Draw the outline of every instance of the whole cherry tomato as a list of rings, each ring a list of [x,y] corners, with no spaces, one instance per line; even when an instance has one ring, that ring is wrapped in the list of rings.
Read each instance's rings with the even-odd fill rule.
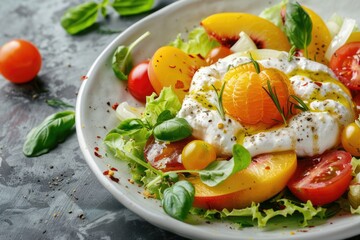
[[[128,89],[131,95],[138,100],[145,103],[146,101],[146,96],[150,95],[155,91],[149,80],[148,71],[149,61],[144,61],[135,66],[131,71],[128,77]]]
[[[214,147],[208,143],[204,141],[200,140],[193,140],[186,145],[182,151],[181,158],[182,158],[182,162],[185,168],[185,169],[192,170],[200,170],[206,168],[209,164],[215,160],[216,160],[216,152]]]
[[[37,75],[40,70],[42,61],[40,53],[38,49],[30,42],[25,40],[17,39],[4,44],[0,49],[0,73],[8,80],[14,83],[25,83],[30,81]]]
[[[225,57],[233,53],[230,49],[224,46],[220,46],[212,49],[208,54],[206,58],[206,60],[208,64],[212,64],[216,62],[220,59]]]

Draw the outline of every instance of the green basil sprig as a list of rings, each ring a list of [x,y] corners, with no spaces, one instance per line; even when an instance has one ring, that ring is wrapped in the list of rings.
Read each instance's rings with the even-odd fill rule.
[[[30,157],[35,157],[44,154],[48,152],[66,139],[66,137],[72,133],[75,122],[75,111],[64,111],[53,114],[49,116],[39,125],[31,130],[28,134],[26,138],[25,142],[23,146],[23,152],[25,156]]]
[[[169,142],[178,141],[184,139],[187,137],[191,136],[192,132],[192,129],[188,122],[183,118],[177,118],[177,117],[163,122],[158,125],[156,125],[153,132],[154,136],[157,140],[164,141],[171,141]]]
[[[233,154],[233,158],[228,161],[216,161],[212,162],[209,166],[199,172],[200,178],[203,183],[211,187],[213,187],[221,183],[225,180],[230,176],[239,171],[246,168],[250,165],[251,161],[251,156],[247,149],[243,147],[243,146],[239,144],[235,144],[232,150]]]
[[[312,22],[310,17],[302,7],[299,3],[293,3],[289,2],[286,6],[285,23],[285,31],[291,44],[293,45],[291,52],[294,52],[294,48],[301,50],[301,49],[305,51],[305,55],[307,58],[308,54],[307,48],[311,41],[312,37],[311,32],[312,34]]]
[[[69,34],[74,35],[84,31],[92,26],[97,22],[99,10],[105,18],[107,14],[107,8],[109,5],[109,0],[103,0],[100,4],[93,1],[87,2],[76,6],[67,10],[61,19],[61,25]],[[138,14],[144,12],[148,11],[154,7],[154,0],[114,0],[111,5],[117,13],[123,16]]]
[[[130,72],[133,66],[132,58],[131,54],[134,47],[141,41],[150,34],[149,32],[145,32],[145,33],[128,46],[126,46],[122,45],[118,47],[113,55],[112,62],[112,68],[114,73],[118,79],[126,81],[127,80],[127,76]]]
[[[194,199],[195,193],[195,189],[191,183],[183,180],[184,181],[179,181],[169,188],[165,189],[163,196],[162,203],[164,211],[170,216],[179,220],[184,220],[188,214],[188,213],[192,206]]]

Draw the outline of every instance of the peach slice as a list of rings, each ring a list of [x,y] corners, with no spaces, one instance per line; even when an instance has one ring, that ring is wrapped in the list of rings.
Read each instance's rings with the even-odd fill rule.
[[[201,180],[197,177],[186,179],[194,185],[195,189],[195,195],[194,206],[200,208],[221,210],[224,208],[230,209],[248,207],[253,202],[260,203],[272,197],[284,189],[287,183],[295,171],[296,170],[297,162],[296,154],[291,151],[287,152],[283,152],[266,154],[255,157],[249,167],[233,175],[222,183],[215,187],[210,187],[201,182]]]
[[[327,49],[330,44],[331,40],[331,35],[326,25],[320,16],[310,9],[306,7],[302,6],[311,18],[313,26],[312,27],[312,39],[309,46],[308,47],[308,59],[313,60],[324,64],[328,64],[328,61],[326,60],[325,55]]]
[[[286,35],[275,25],[269,21],[252,14],[244,13],[218,13],[210,16],[201,21],[201,24],[205,29],[209,35],[213,37],[223,45],[229,47],[231,47],[239,38],[240,32],[245,32],[254,42],[258,48],[266,48],[284,51],[290,51],[290,45]]]
[[[159,94],[163,87],[171,86],[181,102],[187,93],[188,93],[191,81],[194,74],[200,67],[208,65],[206,61],[201,55],[194,55],[188,54],[177,48],[170,46],[165,46],[158,49],[154,54],[150,62],[148,70],[149,78],[152,85],[156,92]]]

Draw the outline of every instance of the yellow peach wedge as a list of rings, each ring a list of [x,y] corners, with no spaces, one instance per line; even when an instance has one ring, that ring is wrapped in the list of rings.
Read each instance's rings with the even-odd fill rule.
[[[306,12],[307,12],[311,19],[312,23],[312,39],[309,46],[308,47],[308,58],[315,61],[325,64],[329,64],[325,57],[325,53],[331,41],[331,35],[326,25],[320,16],[310,9],[306,7],[302,6]]]
[[[269,21],[252,14],[244,13],[218,13],[210,16],[201,21],[201,25],[204,27],[208,34],[225,46],[230,47],[239,39],[240,32],[245,32],[254,42],[259,49],[266,48],[284,51],[289,51],[290,45],[286,35],[275,25]]]
[[[285,188],[287,183],[296,170],[297,162],[297,158],[295,152],[290,151],[288,152],[270,153],[254,157],[249,167],[236,173],[215,187],[210,187],[201,182],[199,177],[188,178],[187,180],[191,182],[195,188],[195,193],[194,206],[201,208],[222,210],[224,207],[230,210],[234,208],[241,208],[250,206],[252,202],[259,203],[271,198]]]

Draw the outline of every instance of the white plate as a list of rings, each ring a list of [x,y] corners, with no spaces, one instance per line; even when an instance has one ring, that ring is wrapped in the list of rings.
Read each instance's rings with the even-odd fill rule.
[[[262,0],[209,0],[205,1],[197,0],[185,1],[181,0],[161,10],[138,22],[118,36],[101,54],[96,60],[87,74],[88,79],[83,82],[79,92],[76,109],[76,125],[78,138],[81,149],[89,166],[102,184],[125,206],[151,223],[159,227],[189,238],[202,239],[325,239],[329,240],[344,238],[360,234],[360,216],[344,216],[331,219],[325,224],[311,228],[297,229],[286,228],[268,231],[257,228],[248,228],[242,229],[230,228],[230,223],[214,223],[208,224],[202,221],[190,224],[178,221],[166,215],[163,211],[158,201],[144,198],[140,193],[142,189],[127,181],[130,177],[126,163],[114,160],[109,157],[105,157],[105,151],[102,144],[102,139],[108,131],[118,124],[115,114],[109,105],[117,102],[128,101],[133,104],[139,104],[125,91],[125,85],[120,83],[115,77],[111,69],[111,58],[114,51],[119,45],[127,45],[133,41],[145,32],[150,31],[151,35],[139,44],[133,54],[135,62],[150,58],[156,49],[174,39],[180,32],[184,33],[198,25],[201,19],[213,13],[227,11],[240,11],[258,14],[272,3]],[[343,16],[354,18],[360,23],[358,12],[360,8],[360,1],[354,0],[330,0],[326,1],[300,1],[319,13],[326,20],[335,12]],[[120,178],[120,182],[116,183],[103,175],[103,171],[108,170],[108,164],[119,169],[115,176]],[[104,157],[100,158],[94,155],[96,146],[100,148],[97,152]]]

